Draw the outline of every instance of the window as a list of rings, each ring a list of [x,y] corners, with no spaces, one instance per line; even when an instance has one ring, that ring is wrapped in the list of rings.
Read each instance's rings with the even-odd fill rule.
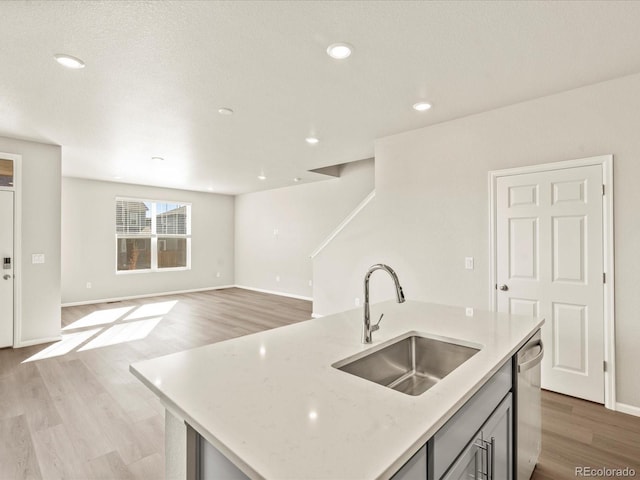
[[[177,202],[116,198],[116,244],[117,272],[136,271],[160,271],[174,269],[191,269],[191,204]]]
[[[0,159],[0,187],[13,187],[14,177],[14,166],[12,160]]]

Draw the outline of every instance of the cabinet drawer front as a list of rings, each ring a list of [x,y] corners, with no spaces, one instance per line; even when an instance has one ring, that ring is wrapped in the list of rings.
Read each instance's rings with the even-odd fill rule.
[[[440,479],[449,467],[455,460],[460,452],[462,452],[512,387],[512,375],[511,360],[508,360],[487,382],[434,436],[433,447],[433,470],[435,479]]]

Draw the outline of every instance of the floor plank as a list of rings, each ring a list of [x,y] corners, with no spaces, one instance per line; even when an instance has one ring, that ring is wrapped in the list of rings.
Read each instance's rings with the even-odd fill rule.
[[[54,427],[36,432],[33,439],[39,465],[42,473],[42,477],[48,480],[90,478],[92,472],[87,465],[78,454],[74,447],[74,443],[65,425],[59,424]]]
[[[42,478],[26,415],[22,415],[15,417],[0,420],[0,465],[2,469],[0,473],[0,478],[4,478],[11,479],[15,478],[24,479],[35,479]]]

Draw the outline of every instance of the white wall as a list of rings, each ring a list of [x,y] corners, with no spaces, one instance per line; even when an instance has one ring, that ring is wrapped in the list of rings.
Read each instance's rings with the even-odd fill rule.
[[[62,303],[66,304],[141,295],[216,287],[234,284],[234,198],[230,196],[81,179],[64,177],[62,183]],[[192,269],[187,271],[134,273],[117,275],[115,271],[115,200],[117,196],[149,199],[182,201],[192,203]],[[86,289],[86,282],[91,282],[92,288]]]
[[[22,315],[20,343],[36,343],[59,336],[60,330],[60,192],[61,166],[61,148],[57,146],[0,137],[0,152],[22,155],[22,183],[21,187],[22,207],[21,219],[22,225],[22,236],[21,273],[17,272],[16,282],[21,282],[22,298],[21,305]],[[32,253],[45,253],[45,264],[31,264]]]
[[[381,139],[376,142],[376,199],[317,260],[314,267],[314,312],[325,314],[354,307],[353,298],[362,295],[362,278],[369,264],[384,261],[396,268],[407,298],[488,309],[490,296],[489,274],[488,189],[487,173],[492,170],[608,154],[614,154],[615,221],[617,401],[640,407],[640,376],[636,373],[640,360],[640,294],[640,256],[637,251],[640,237],[640,75],[634,75]],[[382,276],[372,279],[374,301],[393,297],[393,289]],[[464,256],[475,256],[475,271],[464,270]]]
[[[247,194],[236,197],[236,258],[235,271],[237,284],[248,287],[311,298],[312,288],[308,283],[312,278],[312,264],[309,256],[333,230],[374,188],[374,160],[370,159],[344,165],[339,178],[318,182]],[[280,282],[276,281],[276,276],[280,276]]]

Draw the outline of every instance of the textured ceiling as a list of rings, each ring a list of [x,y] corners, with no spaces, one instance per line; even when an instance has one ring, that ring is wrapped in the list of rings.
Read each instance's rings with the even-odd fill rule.
[[[196,190],[237,193],[290,185],[295,176],[311,182],[325,177],[307,170],[372,157],[373,139],[640,71],[640,2],[357,2],[271,2],[263,1],[197,2],[1,1],[0,60],[0,135],[43,141],[63,146],[63,175]],[[356,46],[353,56],[344,62],[326,56],[326,46],[341,40]],[[75,71],[60,67],[52,57],[59,52],[83,58],[87,68]],[[423,113],[412,111],[411,105],[422,98],[434,103],[433,109]],[[309,147],[303,138],[316,134],[322,142]],[[218,107],[231,107],[235,115],[219,116]],[[256,178],[262,171],[268,178],[263,182]],[[152,155],[164,157],[165,161],[151,160]]]

